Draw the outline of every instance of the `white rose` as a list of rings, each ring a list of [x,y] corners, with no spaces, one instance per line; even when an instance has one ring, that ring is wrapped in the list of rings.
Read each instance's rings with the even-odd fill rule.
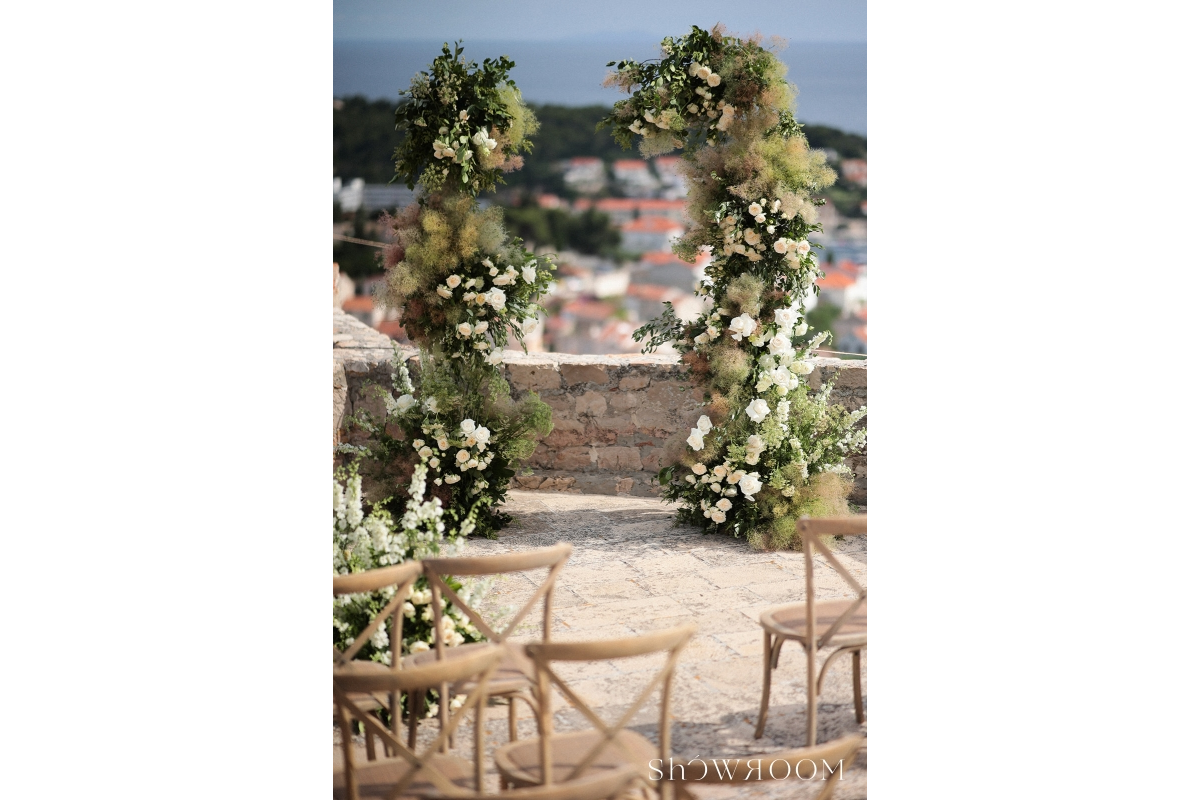
[[[461,281],[461,277],[457,274],[453,274],[446,279],[446,285],[452,289],[460,285]]]
[[[739,341],[745,336],[750,334],[757,328],[757,323],[755,319],[748,314],[744,313],[730,321],[729,330],[734,340]]]
[[[494,265],[490,258],[484,258],[481,263],[484,267],[491,269],[495,266]]]
[[[702,463],[697,463],[693,465],[692,470],[696,475],[701,475],[706,474],[707,470],[706,466]]]
[[[700,430],[702,434],[706,434],[711,430],[712,426],[710,418],[706,415],[701,415],[696,424],[698,429]]]
[[[747,453],[752,453],[757,454],[762,452],[765,448],[765,444],[759,435],[755,434],[748,437],[745,447]],[[740,480],[740,475],[737,479]]]
[[[473,333],[477,335],[481,334],[487,331],[488,327],[488,322],[483,321],[476,324],[473,329]]]
[[[800,322],[798,326],[795,330],[795,335],[804,335],[808,330],[808,326],[806,322]]]
[[[465,110],[460,111],[458,116],[460,121],[465,121],[469,118],[469,113]]]
[[[457,332],[464,337],[471,337],[473,328],[470,323],[463,322],[457,326]]]
[[[696,114],[699,112],[699,108],[696,104],[692,103],[687,106],[687,110],[692,114]]]
[[[703,433],[699,428],[692,428],[689,436],[686,441],[694,450],[698,451],[704,448]]]
[[[460,428],[463,434],[468,435],[472,433],[476,428],[476,424],[471,418],[466,418],[460,424]]]
[[[788,240],[781,237],[775,241],[773,248],[776,253],[783,254],[788,251]]]
[[[790,337],[786,336],[782,333],[777,333],[768,341],[768,350],[773,355],[778,355],[792,349],[791,341]]]
[[[436,291],[442,298],[448,299],[452,297],[452,292],[447,288],[443,286],[438,286]]]
[[[482,129],[475,134],[471,137],[471,141],[478,146],[483,146],[487,139],[486,135]]]
[[[466,463],[470,459],[470,455],[468,451],[464,449],[460,449],[456,455],[456,461],[461,464]]]
[[[436,413],[438,410],[438,405],[435,397],[428,397],[424,402],[425,408],[432,412]]]
[[[732,507],[731,501],[724,497],[716,503],[716,508],[723,512],[728,512]]]
[[[445,451],[450,446],[447,438],[443,437],[437,440],[437,442],[439,449]]]
[[[812,372],[814,366],[810,363],[801,361],[795,364],[799,366],[794,366],[795,373],[799,375],[806,375]]]
[[[757,473],[749,473],[742,478],[738,485],[742,492],[748,499],[752,499],[754,494],[761,490],[762,485]]]
[[[488,443],[490,439],[490,430],[484,426],[480,426],[474,430],[473,434],[477,441],[479,449],[482,450]]]
[[[445,484],[455,484],[461,480],[461,476],[451,474],[445,478]]]
[[[707,76],[706,81],[710,87],[714,87],[718,86],[721,82],[721,76],[716,73],[712,73]]]
[[[506,296],[504,292],[497,288],[493,288],[484,295],[482,295],[487,303],[492,306],[494,310],[499,311],[504,309],[506,301]]]
[[[732,485],[736,485],[742,478],[746,474],[744,470],[738,470],[731,473],[728,477],[727,482]]]
[[[507,273],[498,275],[494,279],[494,284],[498,286],[508,285],[511,281],[511,277]]]
[[[713,522],[719,523],[723,523],[726,519],[725,513],[719,510],[712,510],[710,513],[710,517]]]
[[[718,482],[726,476],[728,472],[728,468],[722,464],[714,467],[710,475]]]
[[[808,254],[811,248],[811,244],[806,240],[801,239],[797,242],[795,246],[796,251],[802,256]]]
[[[536,267],[532,265],[528,265],[522,268],[521,275],[526,282],[531,283],[535,281],[537,274]]]
[[[694,340],[697,345],[702,345],[707,343],[710,339],[709,335],[705,332],[700,334],[696,336]]]
[[[433,452],[432,449],[427,446],[425,446],[418,451],[420,456],[424,459],[427,459],[431,457]]]
[[[763,210],[760,204],[756,202],[752,202],[748,207],[748,211],[751,216],[757,216],[763,213]]]
[[[765,228],[769,234],[774,234],[776,229],[776,225],[769,225]]]
[[[501,364],[503,360],[503,354],[501,350],[495,349],[486,358],[487,363],[494,366],[497,366]]]
[[[751,419],[756,423],[761,423],[770,413],[770,408],[765,400],[758,398],[751,402],[746,408],[746,412]]]
[[[521,328],[524,335],[529,335],[537,328],[539,321],[537,317],[526,317],[521,323]]]
[[[746,229],[743,233],[743,238],[745,239],[746,243],[752,246],[761,242],[761,235],[753,229]]]
[[[765,214],[759,214],[754,217],[756,223],[761,224],[765,222],[766,218]]]
[[[703,80],[707,80],[710,76],[712,72],[710,68],[706,66],[700,66],[697,70],[696,76]]]
[[[783,328],[791,328],[796,324],[798,317],[797,312],[791,308],[784,308],[775,310],[775,322]]]

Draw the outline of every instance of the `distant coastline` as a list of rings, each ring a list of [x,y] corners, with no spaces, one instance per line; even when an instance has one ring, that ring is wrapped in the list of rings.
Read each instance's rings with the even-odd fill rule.
[[[463,43],[466,57],[475,61],[506,54],[518,64],[511,74],[529,102],[577,106],[614,103],[622,94],[601,87],[607,62],[624,58],[651,58],[657,55],[656,41],[595,41],[533,42],[476,40]],[[866,136],[867,132],[867,44],[794,42],[779,55],[789,68],[789,78],[799,89],[797,116],[803,122],[827,125]],[[442,41],[334,41],[333,46],[333,96],[344,97],[361,94],[369,98],[398,99],[400,89],[440,51]]]

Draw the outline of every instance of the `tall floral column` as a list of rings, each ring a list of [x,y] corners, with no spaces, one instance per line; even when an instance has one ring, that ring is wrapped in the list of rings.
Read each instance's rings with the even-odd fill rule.
[[[802,301],[822,275],[809,234],[820,229],[814,195],[836,179],[820,152],[811,151],[791,111],[795,89],[785,81],[786,67],[758,41],[727,37],[718,26],[710,32],[694,27],[686,37],[664,39],[659,61],[615,63],[607,83],[630,93],[605,120],[623,147],[637,142],[646,157],[682,148],[691,229],[673,248],[678,256],[692,262],[702,249],[712,254],[698,294],[707,300],[705,313],[695,321],[680,321],[669,303],[663,315],[636,332],[648,351],[665,343],[674,345],[689,368],[692,380],[705,389],[708,404],[696,427],[668,443],[669,465],[660,473],[665,499],[682,501],[681,519],[708,529],[746,538],[757,547],[790,546],[799,516],[845,513],[850,485],[843,459],[865,446],[866,430],[856,424],[866,413],[865,407],[851,413],[829,402],[830,380],[821,392],[810,392],[805,376],[812,371],[811,355],[825,335],[805,339]]]
[[[400,487],[418,464],[427,469],[429,491],[442,501],[449,534],[490,534],[508,520],[494,508],[504,497],[515,465],[533,453],[537,436],[549,433],[551,409],[533,393],[514,399],[502,373],[502,351],[511,336],[524,345],[524,336],[537,325],[539,296],[547,289],[554,266],[549,256],[535,256],[504,231],[501,208],[480,209],[477,194],[495,187],[502,173],[519,167],[537,123],[508,74],[514,64],[509,58],[485,59],[481,67],[462,58],[462,48],[445,46],[426,72],[417,73],[395,119],[405,138],[396,152],[396,179],[420,188],[418,202],[384,221],[396,241],[382,255],[388,275],[384,302],[397,310],[408,337],[421,348],[416,391],[403,364],[397,364],[392,392],[386,392],[386,420],[360,420],[373,434],[364,472]]]

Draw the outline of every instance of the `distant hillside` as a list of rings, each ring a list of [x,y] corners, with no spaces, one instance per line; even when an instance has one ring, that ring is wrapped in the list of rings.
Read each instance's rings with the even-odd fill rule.
[[[595,126],[609,111],[611,107],[601,105],[574,107],[554,105],[532,105],[542,128],[532,139],[534,150],[525,156],[525,168],[504,177],[509,188],[535,188],[562,194],[565,190],[557,171],[558,161],[575,156],[594,156],[610,161],[620,158],[638,158],[637,150],[623,151],[606,131],[596,132]],[[371,101],[359,96],[344,98],[333,114],[334,138],[333,173],[346,179],[360,177],[370,183],[387,183],[393,176],[392,154],[401,137],[394,127],[395,102],[386,100]],[[819,125],[804,127],[811,147],[833,149],[843,158],[866,158],[866,137]]]

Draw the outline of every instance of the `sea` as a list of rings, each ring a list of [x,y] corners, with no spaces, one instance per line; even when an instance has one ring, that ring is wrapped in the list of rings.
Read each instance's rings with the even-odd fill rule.
[[[464,44],[464,57],[481,63],[484,58],[506,55],[517,64],[511,74],[528,102],[574,106],[599,104],[610,105],[623,96],[618,90],[602,88],[607,62],[628,59],[641,60],[658,57],[658,42],[644,40],[547,42],[475,40]],[[865,136],[867,132],[867,43],[815,43],[793,42],[779,54],[789,68],[788,77],[799,89],[795,113],[801,122],[826,125]],[[412,76],[440,53],[442,41],[345,41],[333,42],[333,85],[335,98],[362,95],[372,99],[399,99],[400,92],[407,89]]]

